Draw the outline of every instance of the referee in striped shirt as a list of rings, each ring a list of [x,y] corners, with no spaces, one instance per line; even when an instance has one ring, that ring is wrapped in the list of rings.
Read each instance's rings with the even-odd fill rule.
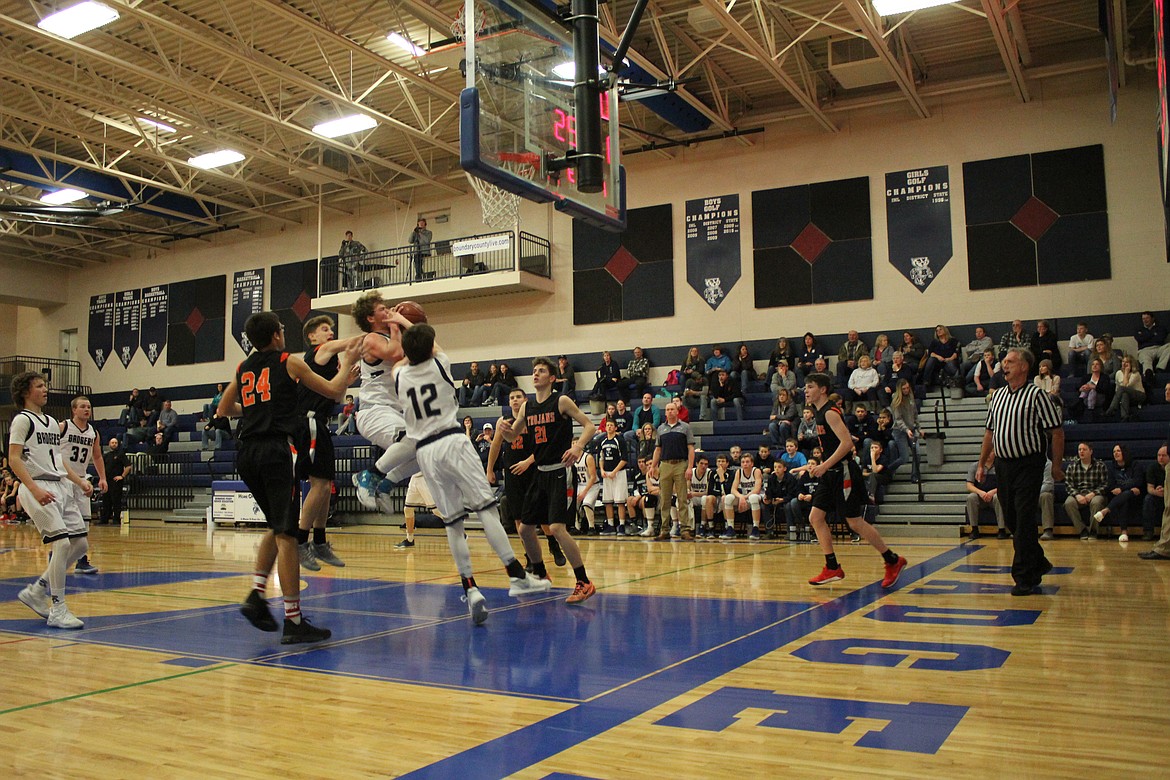
[[[1064,435],[1060,411],[1041,389],[1029,380],[1034,357],[1027,349],[1011,348],[1001,362],[1006,385],[995,392],[991,398],[976,478],[981,481],[994,453],[999,483],[999,496],[1006,526],[1014,535],[1014,554],[1012,574],[1015,584],[1011,592],[1013,596],[1026,596],[1038,591],[1042,577],[1052,569],[1039,542],[1035,519],[1044,473],[1047,449],[1051,440],[1052,477],[1056,482],[1063,479],[1062,462],[1064,447]]]

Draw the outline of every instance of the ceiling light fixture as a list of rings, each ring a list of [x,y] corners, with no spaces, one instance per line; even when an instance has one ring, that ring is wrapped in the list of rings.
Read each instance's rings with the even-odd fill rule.
[[[944,5],[951,4],[955,0],[873,0],[873,8],[882,16],[889,16]]]
[[[40,199],[40,202],[50,205],[62,205],[74,202],[87,197],[87,193],[74,189],[67,188],[45,193]]]
[[[161,132],[170,133],[176,132],[176,128],[159,121],[144,117],[135,117],[138,122],[149,127],[154,128]]]
[[[426,54],[426,50],[418,46],[408,39],[397,32],[392,32],[387,35],[387,40],[393,43],[400,48],[416,56],[422,56]]]
[[[334,138],[363,131],[377,126],[376,120],[368,115],[360,114],[356,114],[317,124],[313,128],[313,132],[327,138]]]
[[[223,149],[189,158],[188,163],[194,167],[202,169],[212,169],[244,160],[246,156],[233,150]]]
[[[87,0],[41,19],[36,26],[42,29],[67,39],[71,39],[84,33],[110,23],[119,18],[118,11],[100,3]]]

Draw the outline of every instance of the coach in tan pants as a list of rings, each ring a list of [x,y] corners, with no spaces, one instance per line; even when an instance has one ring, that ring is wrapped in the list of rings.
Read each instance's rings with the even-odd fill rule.
[[[675,496],[681,530],[681,540],[694,541],[694,523],[691,515],[688,494],[690,476],[694,465],[695,443],[689,424],[678,419],[678,401],[671,401],[665,408],[666,421],[658,427],[656,434],[656,444],[650,468],[650,474],[657,474],[660,481],[660,498],[659,509],[664,514],[660,532],[655,541],[669,541],[669,524],[670,496]]]

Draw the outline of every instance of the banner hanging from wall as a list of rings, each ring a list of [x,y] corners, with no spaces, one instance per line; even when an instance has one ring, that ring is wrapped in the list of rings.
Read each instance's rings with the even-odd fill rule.
[[[114,349],[124,368],[128,367],[139,347],[139,334],[141,315],[140,309],[141,289],[135,289],[116,293],[114,324]]]
[[[925,291],[943,269],[953,255],[951,220],[951,207],[948,166],[936,166],[886,174],[886,198],[889,262],[921,292]]]
[[[253,348],[247,337],[244,328],[247,319],[253,314],[263,311],[265,269],[255,269],[235,272],[233,279],[232,296],[232,335],[246,356]]]
[[[113,352],[114,295],[110,294],[91,296],[87,342],[87,350],[100,372]]]
[[[160,285],[142,289],[141,306],[140,345],[151,365],[155,365],[166,345],[167,333],[168,286]]]
[[[715,311],[734,287],[741,275],[740,217],[739,194],[721,196],[686,201],[686,258],[688,283]]]

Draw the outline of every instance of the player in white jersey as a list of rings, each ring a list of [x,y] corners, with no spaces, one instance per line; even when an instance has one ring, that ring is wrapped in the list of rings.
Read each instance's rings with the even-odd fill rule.
[[[405,424],[401,405],[391,388],[391,368],[402,358],[401,329],[410,325],[409,321],[388,307],[378,291],[371,291],[359,297],[352,306],[352,314],[359,328],[366,333],[362,343],[360,404],[355,417],[359,434],[385,451],[373,467],[352,476],[359,502],[367,509],[388,512],[388,507],[379,503],[396,483],[401,483],[418,471],[413,442],[405,438]]]
[[[485,599],[474,581],[469,549],[464,532],[464,521],[470,511],[477,514],[489,543],[504,565],[511,580],[509,595],[548,592],[550,581],[529,576],[516,558],[500,520],[496,497],[489,485],[478,455],[457,419],[459,407],[449,361],[436,345],[434,328],[426,324],[408,325],[400,338],[406,358],[393,369],[394,388],[404,410],[407,436],[415,444],[418,463],[430,487],[437,510],[443,520],[449,545],[458,569],[472,619],[478,626],[488,618]]]
[[[22,504],[51,551],[48,567],[37,580],[20,591],[17,598],[47,620],[47,626],[57,628],[83,628],[83,623],[70,612],[64,601],[66,572],[87,550],[87,532],[79,512],[66,512],[67,505],[73,502],[73,492],[63,482],[67,480],[77,486],[87,498],[92,492],[92,485],[78,476],[61,460],[60,449],[62,437],[60,423],[42,411],[48,400],[48,385],[44,376],[34,372],[23,372],[12,379],[11,390],[12,401],[20,410],[11,423],[8,453],[10,468],[21,483],[19,494]]]
[[[71,403],[71,418],[61,424],[61,458],[75,474],[85,479],[89,466],[93,465],[98,477],[98,490],[103,493],[108,489],[104,461],[99,443],[99,434],[91,424],[92,408],[90,400],[84,396],[76,396]],[[91,499],[75,486],[71,486],[73,494],[74,503],[84,522],[89,523],[91,519]],[[76,564],[74,570],[78,574],[96,574],[99,570],[89,562],[88,554],[83,554]]]
[[[578,474],[578,482],[577,495],[579,503],[585,515],[585,526],[582,533],[591,533],[596,527],[596,533],[600,534],[600,528],[595,526],[596,518],[596,511],[601,490],[601,484],[598,473],[596,458],[592,450],[594,446],[592,441],[580,461],[574,466]]]

